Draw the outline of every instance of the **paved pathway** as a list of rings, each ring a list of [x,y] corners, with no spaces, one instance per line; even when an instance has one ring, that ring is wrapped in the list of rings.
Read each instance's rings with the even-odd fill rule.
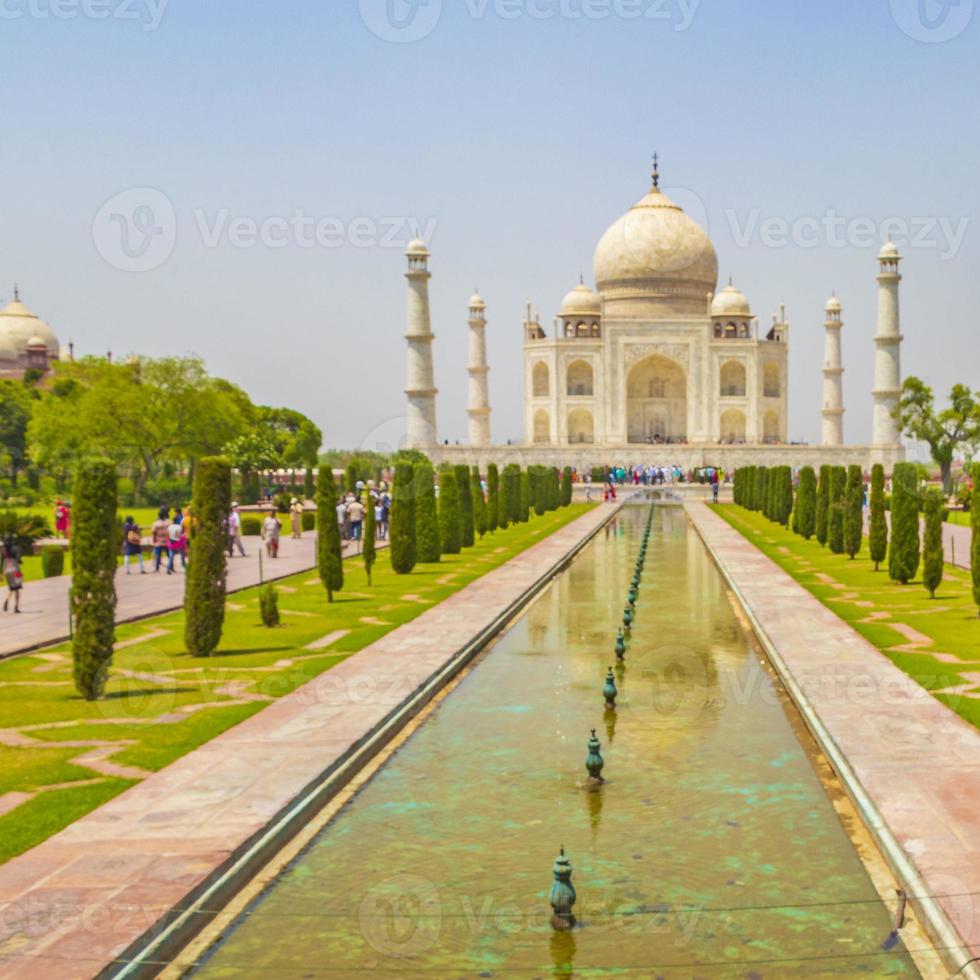
[[[848,784],[861,812],[912,900],[936,895],[943,916],[959,930],[936,944],[961,947],[952,958],[957,967],[980,953],[980,732],[935,699],[701,502],[688,502],[686,510],[775,651],[774,662],[783,664],[796,700],[811,706],[813,718],[830,740],[824,747],[836,771]]]
[[[28,582],[23,591],[20,615],[0,612],[0,659],[16,653],[62,642],[68,638],[68,591],[71,585],[71,576]],[[181,608],[183,603],[184,577],[180,571],[168,577],[164,571],[152,573],[152,561],[146,561],[148,573],[142,576],[131,566],[133,573],[127,576],[121,567],[116,574],[117,603],[117,624]],[[316,567],[315,534],[308,533],[299,542],[287,536],[281,540],[280,557],[274,561],[263,556],[263,576],[265,581],[283,578]],[[236,591],[259,584],[261,541],[257,538],[245,538],[246,558],[237,557],[228,561],[228,592]],[[352,543],[346,543],[345,554],[353,554]],[[387,542],[379,542],[379,547],[387,547]]]
[[[71,979],[92,976],[119,956],[169,910],[188,901],[189,896],[316,781],[329,772],[488,625],[549,576],[576,546],[609,518],[616,508],[601,505],[278,702],[164,769],[0,869],[0,977]]]

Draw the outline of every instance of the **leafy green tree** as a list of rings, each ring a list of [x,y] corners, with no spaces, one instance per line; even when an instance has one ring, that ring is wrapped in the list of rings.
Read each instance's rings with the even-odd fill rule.
[[[465,465],[460,464],[455,467],[456,480],[459,493],[459,502],[461,526],[461,540],[464,548],[472,547],[475,543],[475,530],[472,498],[469,489],[469,468]]]
[[[573,472],[572,467],[566,466],[563,470],[562,474],[561,493],[561,506],[566,507],[570,505],[572,501],[573,491]]]
[[[481,541],[487,531],[487,508],[480,473],[478,467],[474,466],[471,471],[470,478],[470,485],[475,531]]]
[[[889,550],[889,576],[904,585],[909,583],[916,575],[920,561],[920,534],[918,494],[919,486],[917,467],[911,463],[896,463],[892,479],[891,538]]]
[[[329,603],[334,603],[334,593],[342,591],[344,583],[344,574],[341,536],[337,515],[338,497],[331,467],[320,466],[317,483],[317,561],[319,577],[326,591]]]
[[[415,518],[416,508],[414,497],[414,465],[410,463],[398,463],[395,468],[390,518],[389,549],[392,568],[398,574],[409,574],[414,568],[417,562],[417,548]]]
[[[952,387],[949,408],[936,412],[933,389],[916,377],[908,377],[903,384],[902,396],[893,413],[898,423],[908,437],[928,444],[933,459],[940,468],[945,494],[952,493],[952,465],[956,451],[964,446],[974,451],[980,443],[980,398],[965,385],[957,384]]]
[[[114,623],[116,596],[114,581],[120,532],[116,520],[117,498],[117,478],[114,464],[108,459],[93,459],[80,466],[75,479],[73,516],[74,526],[71,544],[73,579],[71,594],[72,614],[74,619],[73,654],[75,686],[81,696],[90,701],[98,700],[103,694],[112,658],[115,638]]]
[[[459,554],[462,548],[462,532],[459,502],[460,495],[456,469],[447,465],[440,470],[440,479],[438,505],[439,528],[442,553],[452,555]]]
[[[192,507],[194,516],[193,536],[185,586],[185,643],[190,654],[197,657],[210,657],[217,648],[222,634],[225,611],[227,522],[231,501],[231,464],[222,457],[206,457],[196,461]]]
[[[846,471],[844,467],[838,466],[832,466],[830,474],[830,484],[828,518],[828,545],[831,552],[835,554],[845,554],[844,516],[845,515],[844,494],[846,483]]]
[[[377,556],[376,534],[377,536],[375,505],[374,499],[369,497],[367,504],[363,529],[363,542],[362,555],[366,573],[368,585],[372,585],[372,575]]]
[[[805,540],[809,540],[815,533],[817,486],[816,475],[812,466],[806,466],[801,469],[795,510],[797,525],[797,531]]]
[[[521,523],[527,523],[530,519],[530,490],[529,486],[528,475],[526,471],[522,471],[518,473],[519,511],[519,519]]]
[[[12,487],[16,487],[18,471],[26,465],[27,457],[27,433],[33,407],[39,399],[37,392],[11,380],[0,380],[0,446],[9,469]]]
[[[825,547],[828,541],[831,476],[831,466],[825,464],[820,467],[816,501],[815,522],[815,535],[819,544]]]
[[[885,474],[883,464],[875,464],[872,469],[870,498],[869,503],[869,549],[870,557],[875,565],[875,571],[879,570],[880,564],[887,558],[888,544],[888,529],[885,504]]]
[[[415,518],[417,550],[417,560],[422,563],[436,563],[440,561],[441,553],[440,532],[435,491],[435,476],[432,464],[427,461],[416,465],[414,470],[416,511]]]
[[[501,514],[500,497],[500,480],[498,466],[494,463],[489,463],[487,471],[487,485],[488,489],[487,502],[487,526],[490,533],[495,532],[498,527],[506,528],[506,515]]]
[[[930,592],[930,597],[934,599],[937,590],[942,581],[944,572],[943,531],[943,516],[944,500],[942,494],[934,488],[927,492],[925,500],[925,528],[923,546],[923,585]]]
[[[242,484],[242,498],[245,503],[252,504],[257,503],[260,495],[259,476],[261,472],[279,468],[282,463],[282,458],[279,454],[273,441],[267,434],[256,431],[243,434],[230,442],[223,448],[223,455],[230,460],[234,468],[239,472]]]
[[[862,468],[858,464],[853,464],[848,467],[847,472],[844,499],[844,545],[845,553],[853,560],[861,549],[863,536],[863,520],[864,484]]]

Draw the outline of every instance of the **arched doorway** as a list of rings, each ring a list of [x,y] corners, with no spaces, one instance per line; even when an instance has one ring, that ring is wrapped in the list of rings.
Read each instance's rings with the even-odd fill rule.
[[[745,442],[746,432],[746,418],[743,412],[735,409],[730,409],[722,413],[720,420],[720,439],[723,443],[740,444]]]
[[[533,443],[537,444],[548,444],[551,442],[550,423],[550,417],[548,412],[542,409],[537,411],[534,417]]]
[[[568,415],[568,440],[570,444],[592,444],[594,440],[594,420],[591,412],[584,409],[576,409]]]
[[[594,392],[594,380],[593,369],[587,361],[577,360],[568,366],[567,375],[567,395],[572,397],[579,396],[592,396]]]
[[[746,370],[743,364],[737,361],[729,361],[722,365],[720,373],[720,396],[725,397],[742,397],[746,396],[747,382]]]
[[[687,440],[687,381],[683,369],[674,361],[660,355],[654,355],[641,361],[629,372],[627,380],[627,422],[628,442],[633,443],[666,442],[682,442]]]
[[[534,397],[546,397],[550,396],[550,372],[547,364],[543,361],[539,361],[533,366],[532,377],[532,389]]]

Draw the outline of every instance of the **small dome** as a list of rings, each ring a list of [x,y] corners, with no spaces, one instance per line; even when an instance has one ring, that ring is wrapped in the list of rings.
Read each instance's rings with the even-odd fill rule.
[[[60,344],[51,328],[20,301],[18,295],[15,299],[0,311],[0,356],[5,358],[16,357],[27,349],[29,344],[38,341],[45,346],[52,357],[57,357],[60,352]]]
[[[46,342],[39,336],[35,335],[28,340],[27,347],[29,349],[35,349],[42,348],[46,349]]]
[[[469,299],[469,309],[486,309],[486,304],[479,292],[477,292]]]
[[[711,312],[712,317],[736,316],[752,317],[749,301],[739,289],[730,282],[712,301]]]
[[[828,301],[825,308],[826,312],[831,313],[838,313],[842,311],[842,306],[835,293]]]
[[[428,249],[423,240],[417,238],[408,244],[405,255],[412,256],[427,256],[430,254]]]
[[[879,259],[896,259],[900,258],[900,254],[894,243],[889,239],[884,245],[879,255]]]
[[[582,282],[566,295],[562,303],[561,315],[580,315],[597,316],[601,314],[601,300],[599,295]]]

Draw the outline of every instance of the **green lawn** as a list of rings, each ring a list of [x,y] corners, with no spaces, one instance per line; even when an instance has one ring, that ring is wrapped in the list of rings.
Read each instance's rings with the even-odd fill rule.
[[[946,523],[967,527],[971,527],[971,514],[967,511],[955,511],[951,510],[948,515]]]
[[[0,729],[30,739],[25,746],[0,747],[0,793],[33,794],[0,818],[0,863],[27,850],[147,775],[162,768],[330,668],[590,510],[592,505],[576,504],[489,536],[459,556],[446,556],[440,564],[420,565],[408,577],[393,574],[386,551],[380,552],[370,588],[359,556],[345,561],[346,586],[331,606],[314,570],[277,583],[283,626],[271,631],[260,625],[257,588],[229,596],[222,644],[214,657],[200,661],[188,655],[183,644],[183,612],[174,613],[117,628],[117,642],[145,640],[117,650],[105,699],[95,704],[79,699],[73,687],[70,647],[65,644],[0,663],[0,683],[6,695],[0,702]],[[324,650],[306,649],[313,642],[341,630],[349,631]],[[108,768],[95,759],[86,764],[78,758],[98,749]]]
[[[884,569],[876,573],[867,552],[867,538],[863,550],[854,560],[832,554],[813,539],[807,541],[760,515],[733,504],[721,504],[713,509],[817,598],[937,698],[974,725],[980,727],[980,619],[973,601],[970,573],[946,564],[944,580],[933,601],[918,580],[904,587],[890,580]],[[940,693],[945,689],[965,684],[963,691]],[[906,629],[905,635],[890,624],[895,623]]]

